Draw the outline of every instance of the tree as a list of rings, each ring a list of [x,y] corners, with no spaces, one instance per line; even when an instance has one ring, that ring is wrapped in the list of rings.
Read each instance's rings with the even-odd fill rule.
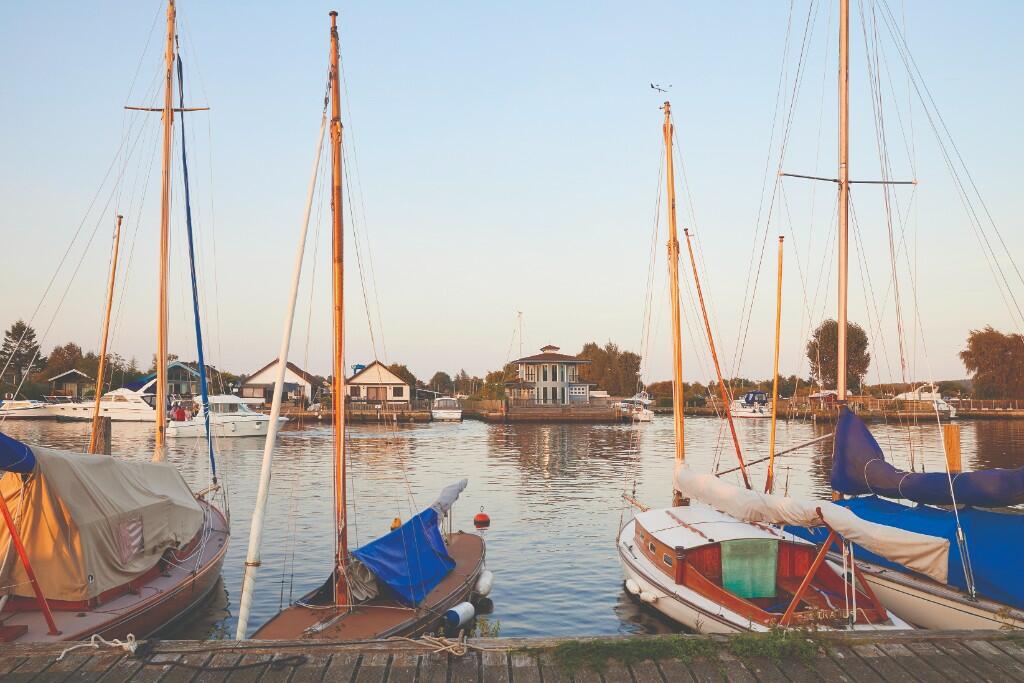
[[[428,384],[428,388],[433,391],[443,394],[452,394],[454,389],[453,381],[450,375],[442,371],[437,371],[431,378]]]
[[[79,367],[83,362],[84,357],[82,349],[79,345],[73,342],[69,342],[61,346],[54,347],[49,356],[41,374],[46,378],[55,376],[72,369],[78,369],[89,374],[85,369]],[[91,377],[95,377],[95,374],[90,374]]]
[[[148,371],[149,374],[155,373],[157,369],[156,354],[153,354],[151,365]],[[175,361],[179,360],[179,356],[175,354],[167,353],[167,361],[168,365]]]
[[[6,383],[16,387],[27,375],[40,369],[45,365],[46,359],[39,356],[40,346],[36,339],[36,332],[30,325],[19,319],[6,331],[0,353],[0,383]]]
[[[978,398],[1024,398],[1024,338],[1019,334],[1004,334],[996,330],[990,325],[981,330],[971,330],[967,340],[967,346],[959,355],[967,370],[972,376],[974,392]]]
[[[580,371],[581,379],[593,383],[615,396],[631,396],[638,390],[639,372],[641,360],[638,354],[620,349],[616,344],[609,342],[603,347],[599,347],[595,342],[588,342],[577,355],[577,358],[590,361],[591,363],[582,365]]]
[[[419,381],[406,365],[402,364],[395,363],[387,367],[388,369],[409,385],[411,392],[419,385]]]
[[[809,361],[812,380],[823,387],[830,388],[835,387],[837,382],[838,352],[838,324],[836,320],[830,319],[823,322],[814,330],[806,348],[807,357]],[[858,324],[847,321],[847,366],[848,384],[850,389],[859,390],[862,378],[866,375],[871,359],[868,349],[868,340],[865,331]]]

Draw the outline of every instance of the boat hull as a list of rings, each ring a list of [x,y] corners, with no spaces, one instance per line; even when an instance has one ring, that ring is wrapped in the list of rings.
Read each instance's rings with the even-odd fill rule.
[[[47,419],[55,417],[55,416],[50,406],[37,406],[39,407],[6,409],[0,408],[0,420],[9,419]]]
[[[414,637],[431,631],[437,627],[447,610],[462,602],[469,600],[484,568],[485,546],[483,539],[478,535],[458,532],[451,535],[448,550],[457,565],[427,596],[418,608],[408,608],[394,602],[375,599],[360,604],[349,610],[322,606],[310,607],[304,606],[317,590],[283,610],[258,629],[251,638],[267,640],[310,639],[341,641],[403,637]]]
[[[461,409],[433,409],[431,412],[431,417],[433,421],[462,421],[463,417]]]
[[[271,417],[262,415],[246,416],[237,419],[211,418],[211,430],[215,437],[266,437]],[[200,419],[183,422],[169,422],[167,428],[167,437],[172,438],[204,438],[206,434],[206,428],[204,422]],[[279,424],[287,423],[287,418],[279,418]]]
[[[0,617],[4,627],[27,626],[25,634],[6,642],[47,642],[88,640],[94,633],[108,639],[124,639],[129,633],[140,639],[152,636],[187,617],[208,599],[217,584],[228,545],[229,528],[222,512],[204,500],[199,500],[206,512],[204,524],[196,536],[198,555],[182,566],[170,565],[166,571],[141,585],[133,592],[115,598],[91,610],[55,610],[53,614],[60,634],[49,635],[43,614],[37,609],[20,611],[8,605]]]
[[[100,417],[107,417],[116,422],[155,422],[155,410],[148,406],[130,407],[112,406],[101,402]],[[54,406],[51,416],[63,420],[87,421],[92,420],[96,404],[84,403],[67,403]]]

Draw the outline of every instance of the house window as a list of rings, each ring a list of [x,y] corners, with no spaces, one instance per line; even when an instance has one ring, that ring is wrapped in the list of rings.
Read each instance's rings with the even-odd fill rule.
[[[542,378],[545,383],[548,379],[548,366],[543,364],[542,369]]]
[[[565,365],[561,365],[559,366],[560,372],[560,381],[565,382],[566,380],[566,370]]]
[[[562,388],[559,388],[559,402],[564,404],[565,400],[565,391],[564,387],[560,387]]]
[[[663,562],[668,566],[672,566],[673,564],[673,558],[668,555],[669,554],[664,554],[662,558]]]
[[[404,387],[393,387],[393,397],[398,398],[404,397]]]
[[[366,396],[368,400],[375,401],[387,401],[386,387],[380,386],[367,386],[367,392]]]
[[[526,381],[531,382],[536,381],[536,366],[530,365],[525,365],[525,375]]]
[[[542,390],[543,403],[547,403],[548,399],[548,389],[549,388],[545,387]]]
[[[349,387],[350,391],[350,396],[358,398],[360,396],[360,386],[354,385]]]

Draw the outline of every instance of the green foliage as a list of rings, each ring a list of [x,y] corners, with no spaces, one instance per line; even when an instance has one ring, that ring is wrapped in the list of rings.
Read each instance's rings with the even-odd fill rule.
[[[1024,336],[1015,333],[1004,334],[996,330],[990,325],[981,330],[971,330],[967,340],[967,347],[959,354],[968,372],[972,374],[973,387],[976,397],[984,399],[1015,399],[1024,398]]]
[[[428,383],[428,387],[431,391],[435,391],[447,395],[453,394],[454,384],[451,376],[442,371],[438,371],[433,375]]]
[[[410,389],[417,387],[419,382],[413,373],[409,370],[407,366],[403,364],[393,363],[387,368],[410,386]]]
[[[777,661],[795,659],[805,660],[811,657],[817,651],[818,645],[809,637],[809,633],[804,631],[775,628],[765,633],[743,633],[729,637],[727,644],[727,648],[730,653],[741,658],[764,657]]]
[[[475,399],[495,399],[500,400],[506,398],[504,382],[516,380],[517,375],[517,369],[514,363],[508,363],[502,369],[489,372],[486,374],[479,388],[472,396]]]
[[[812,379],[821,386],[827,388],[835,388],[837,380],[838,358],[838,324],[836,320],[830,319],[823,322],[816,328],[807,344],[806,352],[810,365]],[[871,359],[868,349],[868,340],[865,331],[858,324],[847,321],[847,363],[848,385],[851,390],[859,390],[862,378],[866,375]]]
[[[626,638],[613,640],[591,640],[563,642],[554,648],[552,655],[555,663],[562,669],[572,672],[585,668],[600,672],[606,670],[609,660],[615,660],[627,666],[644,661],[650,660],[654,661],[673,658],[688,661],[697,658],[709,658],[716,655],[720,647],[717,641],[703,637],[671,635],[667,636]]]
[[[639,385],[640,356],[633,352],[620,349],[616,344],[609,342],[602,348],[593,342],[588,342],[576,356],[581,359],[590,360],[589,364],[582,365],[580,369],[581,380],[595,384],[601,389],[608,391],[612,396],[631,396],[637,392]]]
[[[491,621],[486,615],[478,615],[475,620],[475,624],[470,637],[491,638],[496,638],[500,636],[501,624],[500,620]]]
[[[36,333],[34,329],[22,320],[18,320],[6,331],[0,351],[0,382],[5,392],[14,390],[25,377],[41,369],[46,364],[46,359],[40,356],[40,346],[36,338]],[[7,371],[3,372],[6,365]]]

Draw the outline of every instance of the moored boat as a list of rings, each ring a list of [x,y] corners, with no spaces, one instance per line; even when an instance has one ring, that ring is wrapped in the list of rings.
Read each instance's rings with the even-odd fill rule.
[[[734,399],[729,406],[730,415],[734,418],[763,418],[770,419],[772,416],[772,412],[769,398],[767,393],[763,391],[757,390],[744,393],[742,398]]]
[[[623,414],[623,420],[630,422],[652,422],[654,414],[650,408],[651,400],[646,391],[640,391],[632,397],[624,399],[618,404]]]
[[[449,397],[441,397],[433,400],[431,407],[431,419],[434,421],[462,421],[463,417],[462,407],[457,398]]]
[[[9,419],[28,419],[51,418],[54,416],[51,404],[39,400],[23,399],[5,399],[0,404],[0,420]]]
[[[270,416],[253,410],[239,397],[232,395],[212,395],[208,397],[209,415],[209,428],[214,436],[224,437],[267,436]],[[201,413],[202,403],[198,397],[193,400],[197,405],[197,412],[184,420],[169,420],[167,428],[167,436],[171,438],[205,437],[207,433],[207,422]],[[288,419],[280,416],[278,420],[282,425]]]

